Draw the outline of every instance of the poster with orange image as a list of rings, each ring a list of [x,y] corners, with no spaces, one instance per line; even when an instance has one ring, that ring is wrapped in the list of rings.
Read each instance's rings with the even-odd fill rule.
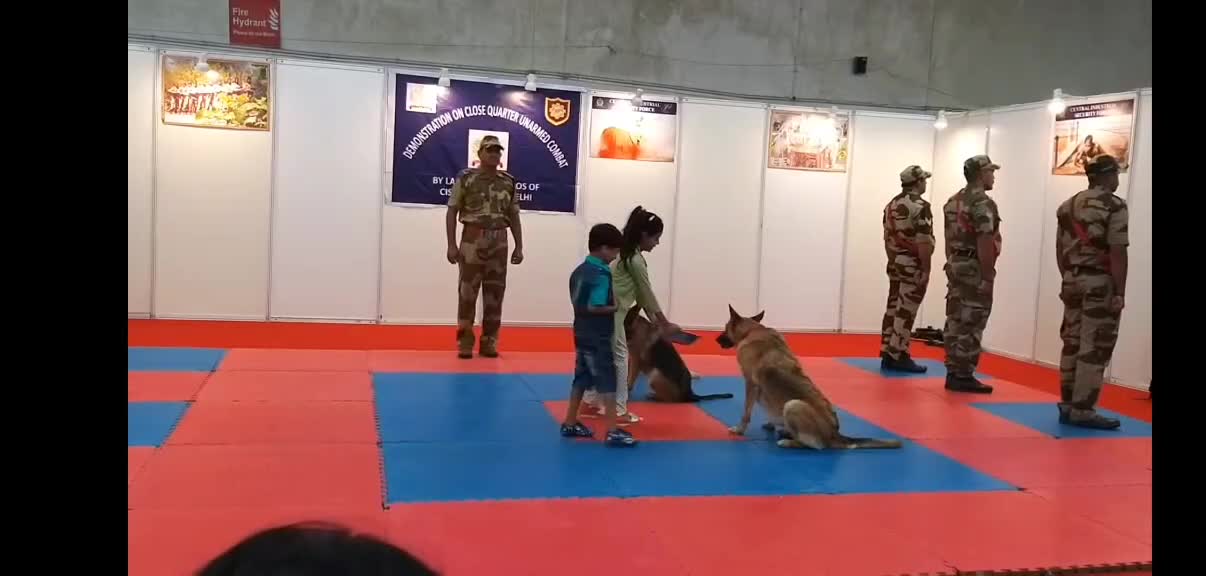
[[[590,130],[590,152],[592,158],[660,162],[673,162],[675,157],[677,118],[677,103],[651,100],[644,100],[635,106],[631,99],[593,96]]]

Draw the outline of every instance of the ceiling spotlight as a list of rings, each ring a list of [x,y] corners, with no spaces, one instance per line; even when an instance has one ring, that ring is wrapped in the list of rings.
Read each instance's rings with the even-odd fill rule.
[[[450,84],[449,72],[447,68],[440,68],[440,74],[438,80],[438,86],[445,88],[449,88]]]
[[[1053,96],[1048,106],[1049,111],[1054,114],[1061,114],[1066,108],[1066,104],[1064,100],[1062,90],[1057,88],[1053,92]]]
[[[534,91],[537,89],[536,80],[536,75],[529,73],[526,78],[526,82],[524,88],[527,91]]]
[[[940,110],[934,123],[935,129],[940,130],[944,130],[948,125],[945,110]]]
[[[643,89],[637,89],[635,95],[631,98],[631,103],[633,107],[638,107],[642,106],[643,102]]]

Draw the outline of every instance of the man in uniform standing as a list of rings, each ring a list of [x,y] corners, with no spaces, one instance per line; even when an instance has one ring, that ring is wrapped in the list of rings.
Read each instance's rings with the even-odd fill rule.
[[[1125,201],[1113,194],[1118,189],[1120,165],[1111,155],[1097,155],[1084,165],[1090,187],[1062,203],[1057,210],[1057,262],[1062,279],[1060,296],[1065,308],[1061,329],[1063,346],[1060,363],[1061,385],[1061,401],[1058,406],[1060,423],[1096,429],[1117,429],[1121,421],[1096,413],[1095,408],[1103,383],[1104,370],[1111,358],[1117,340],[1121,312],[1124,306],[1128,261],[1128,211]]]
[[[508,241],[506,229],[511,228],[516,243],[509,263],[517,265],[523,261],[523,243],[518,204],[515,198],[515,177],[498,169],[503,147],[496,136],[487,136],[482,139],[478,152],[481,167],[465,169],[456,178],[451,192],[446,218],[447,258],[450,263],[459,265],[459,292],[457,332],[458,357],[467,359],[473,356],[474,337],[473,328],[478,293],[480,288],[483,304],[482,330],[480,353],[482,357],[497,358],[497,343],[501,320],[501,311],[506,285]],[[464,226],[459,247],[456,239],[457,217]]]
[[[988,156],[978,155],[965,160],[963,170],[967,186],[953,195],[944,205],[946,272],[948,283],[944,340],[947,373],[945,387],[952,391],[989,394],[993,389],[974,378],[981,351],[981,338],[991,313],[996,261],[1001,248],[1000,219],[995,201],[986,194],[995,184],[995,171],[1000,168]]]
[[[888,260],[887,271],[890,283],[887,307],[882,323],[881,370],[914,373],[925,373],[927,369],[913,361],[909,352],[912,328],[917,312],[926,292],[930,273],[930,263],[935,244],[932,228],[932,216],[930,203],[921,197],[927,187],[927,180],[932,174],[913,164],[900,173],[902,191],[886,205],[883,215],[884,239]]]

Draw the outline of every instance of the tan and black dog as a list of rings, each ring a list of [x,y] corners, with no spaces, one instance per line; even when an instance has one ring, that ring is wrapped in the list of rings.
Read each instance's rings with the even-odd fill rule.
[[[846,437],[839,432],[838,417],[831,404],[804,372],[798,359],[778,332],[761,324],[764,312],[749,318],[742,317],[729,305],[730,318],[717,341],[725,349],[736,347],[738,361],[746,384],[744,411],[740,423],[729,430],[734,434],[743,435],[748,427],[755,401],[760,402],[769,415],[770,422],[763,428],[779,430],[778,446],[788,448],[839,449],[870,448],[901,448],[901,441]]]
[[[647,399],[656,402],[686,403],[704,400],[732,398],[732,393],[697,395],[692,388],[693,377],[674,345],[666,340],[660,330],[651,322],[640,314],[640,307],[633,306],[626,315],[624,322],[629,354],[628,386],[631,391],[639,374],[648,374],[651,391]]]

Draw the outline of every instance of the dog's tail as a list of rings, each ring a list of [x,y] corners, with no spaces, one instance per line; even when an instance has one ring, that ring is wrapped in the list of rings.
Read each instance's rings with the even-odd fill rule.
[[[846,449],[898,449],[902,447],[902,442],[899,440],[886,440],[867,438],[860,438],[848,437],[839,434],[838,439],[844,444]]]
[[[735,394],[729,393],[707,394],[701,395],[692,393],[690,397],[690,401],[695,402],[706,400],[723,399],[733,398]]]

